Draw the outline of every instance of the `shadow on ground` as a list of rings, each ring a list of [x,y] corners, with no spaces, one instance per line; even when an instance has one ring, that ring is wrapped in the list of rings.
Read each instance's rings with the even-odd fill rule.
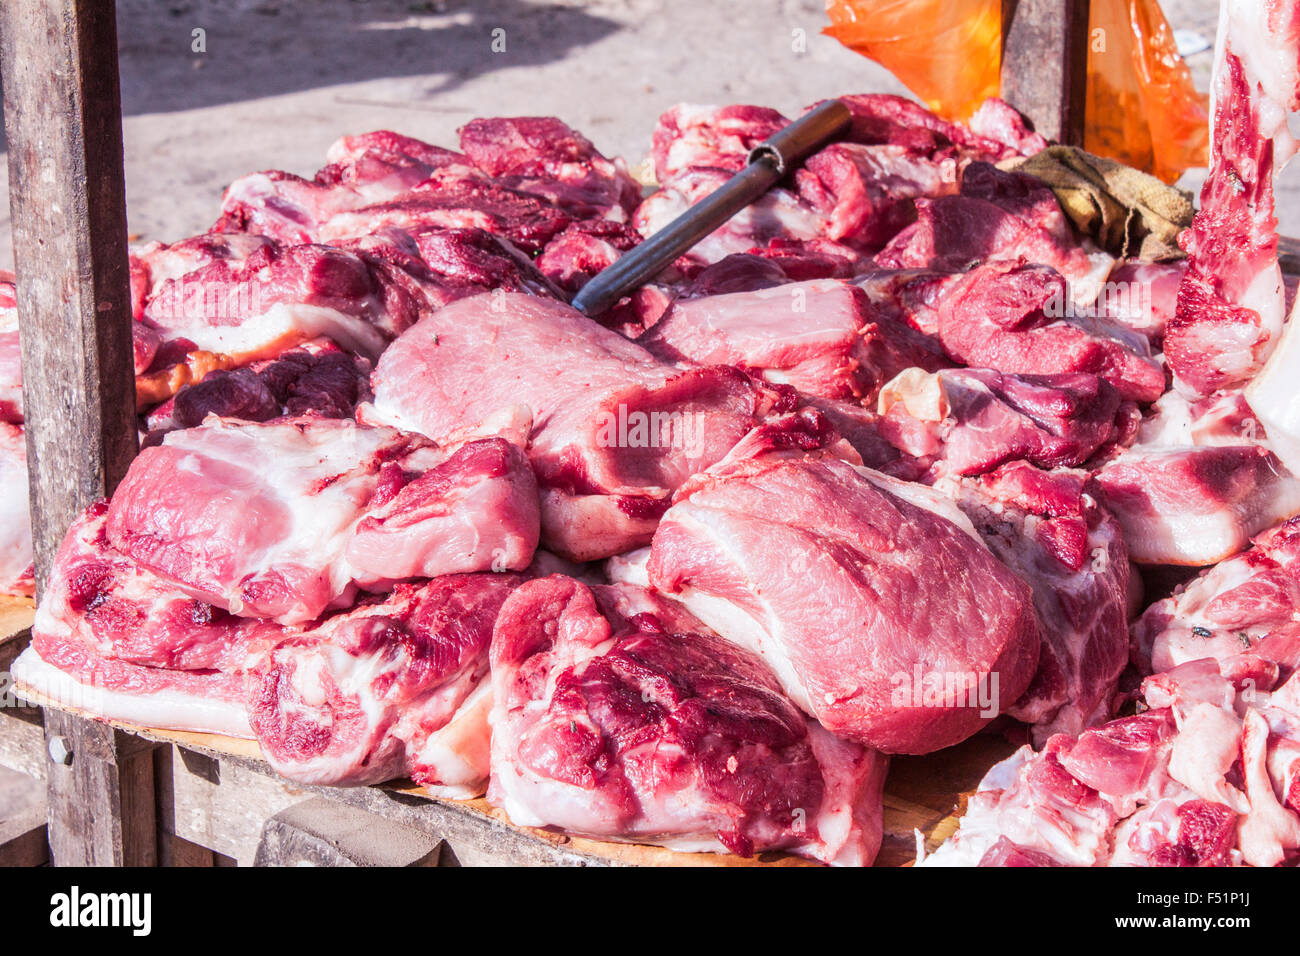
[[[498,69],[540,65],[562,59],[620,29],[620,24],[581,8],[515,0],[468,0],[413,3],[405,0],[117,0],[123,110],[128,115],[187,110],[381,78],[429,76],[425,93],[445,95],[474,78]],[[6,146],[0,129],[0,152]]]

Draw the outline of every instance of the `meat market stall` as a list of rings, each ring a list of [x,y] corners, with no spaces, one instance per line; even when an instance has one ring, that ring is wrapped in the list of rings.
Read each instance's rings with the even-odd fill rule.
[[[1279,864],[1300,848],[1300,743],[1293,743],[1289,609],[1239,601],[1229,626],[1233,587],[1291,587],[1289,516],[1298,511],[1284,301],[1271,215],[1272,147],[1286,148],[1283,131],[1257,125],[1247,147],[1217,141],[1202,213],[1187,230],[1190,261],[1135,256],[1158,246],[1171,214],[1149,183],[1146,205],[1123,206],[1130,171],[1091,166],[1102,186],[1048,188],[1083,143],[1087,2],[1003,4],[1003,100],[990,99],[964,124],[894,96],[844,96],[850,130],[660,274],[589,318],[571,305],[576,292],[754,159],[789,120],[771,109],[673,107],[654,133],[655,185],[644,195],[621,163],[554,118],[479,118],[460,130],[459,152],[386,131],[342,137],[313,180],[272,170],[234,182],[203,236],[128,251],[113,5],[82,0],[15,0],[0,13],[36,582],[41,593],[29,648],[21,601],[3,644],[22,698],[41,709],[6,707],[0,741],[4,763],[45,779],[54,864],[636,865],[1197,862]],[[1295,74],[1265,90],[1251,84],[1257,66],[1234,28],[1300,61],[1277,23],[1224,23],[1220,109],[1294,107]],[[1191,582],[1157,602],[1132,627],[1141,691],[1120,690],[1130,660],[1129,618],[1144,602],[1131,558],[1159,597],[1161,573]],[[1106,195],[1126,213],[1108,252],[1103,201],[1090,234],[1064,194]],[[1074,840],[1049,826],[1059,792],[1081,811]],[[1107,281],[1149,297],[1134,304],[1097,299]],[[1224,243],[1255,255],[1225,266]]]

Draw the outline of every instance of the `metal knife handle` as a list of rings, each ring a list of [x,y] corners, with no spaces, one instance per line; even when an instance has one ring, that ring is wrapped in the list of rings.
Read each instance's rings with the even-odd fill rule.
[[[840,100],[828,100],[752,149],[745,168],[704,199],[696,203],[665,227],[617,260],[587,283],[572,300],[572,305],[588,316],[600,314],[613,305],[629,291],[659,273],[681,255],[767,191],[796,165],[846,128],[851,121],[851,113]]]

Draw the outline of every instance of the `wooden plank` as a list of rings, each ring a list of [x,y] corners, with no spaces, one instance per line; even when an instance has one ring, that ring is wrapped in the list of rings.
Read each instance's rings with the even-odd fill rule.
[[[38,818],[30,814],[25,814],[20,817],[8,817],[0,825],[0,867],[26,867],[43,866],[49,863],[49,850],[47,840],[47,826],[43,814],[45,807],[41,806],[42,816]]]
[[[310,796],[307,792],[275,777],[269,771],[250,766],[237,757],[224,758],[212,752],[201,752],[173,744],[160,748],[156,762],[157,778],[158,827],[161,833],[205,848],[241,866],[253,865],[265,822],[276,814]]]
[[[4,647],[12,638],[19,636],[30,629],[35,612],[34,600],[27,598],[0,595],[0,648]],[[6,670],[12,658],[6,660],[0,655],[0,665]]]
[[[6,707],[0,714],[0,767],[16,771],[43,782],[46,778],[47,759],[40,711],[33,708]]]
[[[159,850],[158,865],[165,867],[186,867],[209,868],[216,866],[216,855],[212,850],[160,831],[158,845]]]
[[[7,0],[0,8],[0,44],[22,359],[36,578],[39,590],[68,525],[85,506],[115,489],[137,449],[115,4],[110,0]],[[55,864],[151,864],[157,860],[151,749],[129,734],[64,713],[46,714],[46,744],[56,740],[73,754],[71,764],[51,766],[47,775],[49,844]]]
[[[37,581],[43,582],[66,528],[85,505],[113,491],[137,451],[133,365],[115,6],[113,0],[6,0],[0,7],[0,61],[3,83],[27,437]]]
[[[1083,146],[1089,28],[1090,0],[1003,0],[1003,38],[1000,76],[1002,98],[1032,120],[1037,131],[1049,139],[1068,145]]]

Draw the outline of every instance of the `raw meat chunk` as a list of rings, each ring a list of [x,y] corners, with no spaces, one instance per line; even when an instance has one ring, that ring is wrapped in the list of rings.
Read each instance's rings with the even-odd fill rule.
[[[627,617],[612,606],[629,585],[591,588],[559,575],[523,584],[503,606],[492,640],[492,777],[488,800],[505,809],[514,824],[555,827],[598,838],[659,843],[683,850],[735,852],[746,857],[767,849],[784,849],[830,863],[866,865],[874,858],[882,836],[880,797],[886,759],[868,749],[832,737],[804,715],[784,696],[774,675],[758,657],[719,639],[705,628],[684,632],[650,612]]]

